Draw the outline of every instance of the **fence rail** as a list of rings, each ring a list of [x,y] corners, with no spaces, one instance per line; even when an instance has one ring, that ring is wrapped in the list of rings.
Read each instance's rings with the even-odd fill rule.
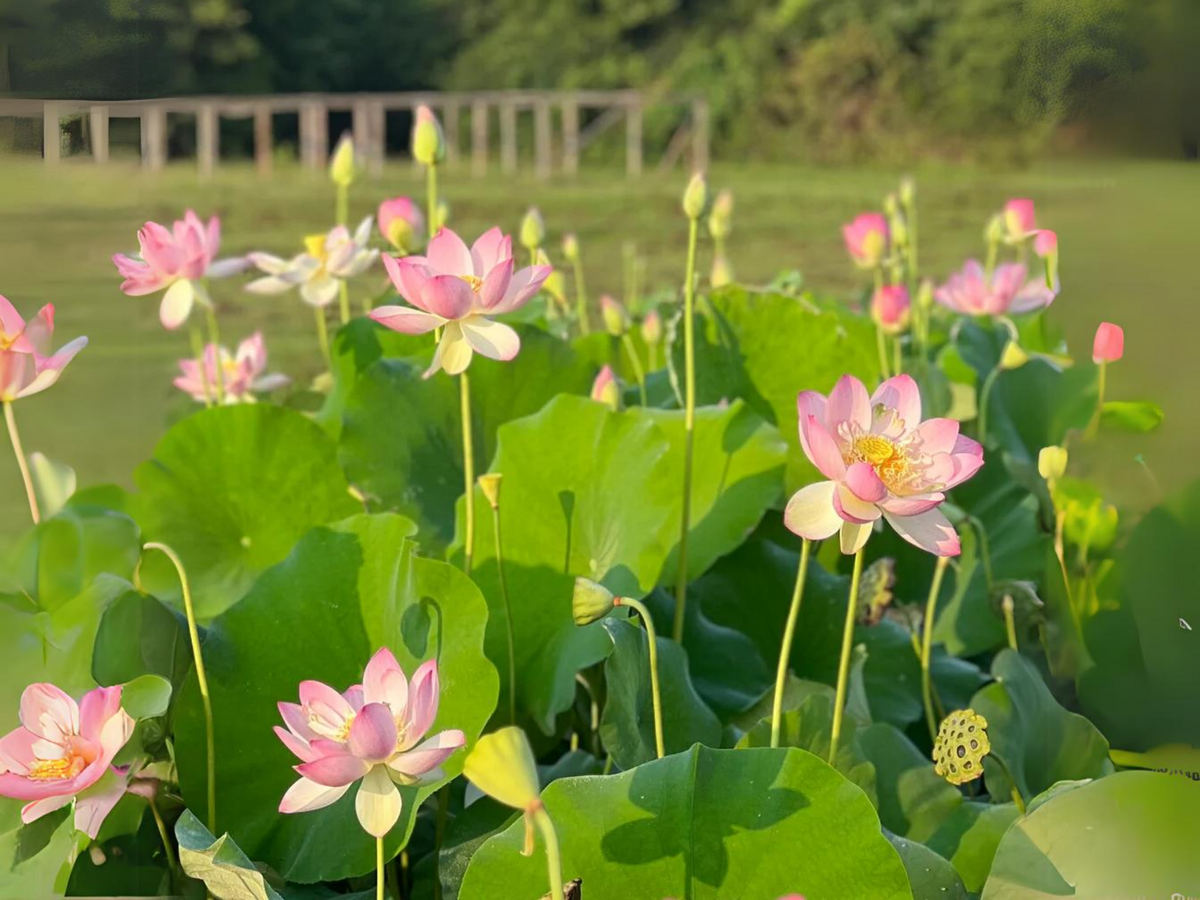
[[[571,176],[578,172],[582,150],[598,136],[623,121],[625,125],[625,169],[630,178],[641,175],[644,165],[643,119],[647,108],[663,106],[683,107],[685,115],[658,167],[667,168],[685,156],[693,169],[707,168],[710,138],[708,101],[697,95],[661,95],[632,90],[613,91],[583,90],[575,91],[509,91],[209,96],[111,101],[0,98],[0,116],[43,119],[43,157],[48,166],[61,162],[63,117],[85,116],[94,161],[99,165],[109,161],[109,121],[114,118],[140,119],[142,167],[152,171],[163,168],[168,158],[168,113],[195,117],[197,166],[202,177],[211,177],[220,162],[220,120],[253,118],[254,156],[259,173],[270,174],[274,154],[273,115],[297,115],[301,164],[315,168],[325,165],[330,151],[329,114],[350,112],[355,143],[372,173],[381,173],[386,161],[388,111],[412,111],[423,103],[439,113],[447,138],[447,156],[452,161],[466,155],[459,145],[461,115],[470,115],[469,155],[472,173],[483,177],[493,162],[490,145],[494,109],[498,114],[499,166],[505,175],[519,170],[518,130],[521,114],[533,114],[533,168],[538,177],[547,178],[556,170]],[[585,112],[600,112],[586,127],[580,128]],[[559,132],[556,150],[554,113],[557,109]]]

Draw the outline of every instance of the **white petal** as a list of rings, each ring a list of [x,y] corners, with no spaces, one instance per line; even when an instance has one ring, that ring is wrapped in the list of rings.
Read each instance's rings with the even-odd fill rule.
[[[356,812],[363,829],[376,838],[384,837],[397,822],[401,811],[402,802],[399,792],[387,773],[386,765],[375,765],[362,780],[355,801]]]
[[[425,373],[425,377],[429,377],[441,367],[450,375],[457,375],[466,370],[470,363],[474,351],[464,336],[459,321],[449,321],[445,326],[442,337],[429,370]]]
[[[305,302],[315,307],[325,307],[329,305],[337,298],[339,290],[337,280],[327,276],[322,276],[305,282],[300,288],[301,296]]]
[[[467,341],[475,351],[492,359],[507,361],[513,359],[520,350],[520,339],[516,332],[508,326],[481,316],[471,316],[461,321],[462,331]]]
[[[833,507],[833,497],[836,484],[832,480],[806,486],[795,494],[788,503],[784,515],[784,523],[789,530],[809,540],[819,540],[830,537],[844,522]]]
[[[169,330],[174,330],[184,323],[190,314],[195,298],[195,290],[191,281],[187,279],[177,279],[168,289],[163,296],[160,308],[160,319],[163,326]]]
[[[280,813],[296,813],[313,811],[330,805],[342,797],[351,785],[329,787],[301,777],[286,792],[280,804]]]
[[[872,524],[857,525],[849,522],[842,522],[840,537],[840,544],[842,553],[848,555],[856,553],[864,546],[872,531]]]

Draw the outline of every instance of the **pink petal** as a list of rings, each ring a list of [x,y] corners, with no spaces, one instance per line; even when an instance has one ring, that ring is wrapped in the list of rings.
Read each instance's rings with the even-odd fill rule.
[[[288,729],[296,736],[306,741],[310,741],[318,736],[311,729],[308,725],[308,717],[306,711],[298,704],[283,702],[278,702],[277,707]]]
[[[1022,287],[1013,298],[1008,307],[1008,313],[1017,314],[1037,310],[1048,306],[1056,299],[1057,291],[1049,288],[1043,279],[1037,279],[1029,282]]]
[[[795,494],[789,501],[784,513],[784,524],[793,533],[810,540],[821,540],[829,537],[838,530],[843,521],[833,507],[833,498],[837,485],[832,480],[806,486]]]
[[[492,314],[500,314],[514,311],[522,306],[537,294],[543,283],[553,270],[551,266],[530,266],[517,271],[513,274],[506,292],[503,298],[487,310]]]
[[[66,737],[80,734],[80,712],[75,700],[53,684],[47,683],[35,683],[26,687],[21,696],[19,714],[22,725],[35,735],[56,743],[65,743]]]
[[[483,274],[476,273],[470,250],[458,235],[450,229],[443,226],[429,242],[425,252],[430,267],[436,274],[456,276]]]
[[[24,806],[21,811],[21,819],[24,824],[28,824],[49,813],[56,811],[71,802],[74,798],[74,792],[63,795],[55,795],[32,801]]]
[[[953,464],[953,470],[948,478],[943,481],[940,487],[946,489],[952,488],[965,481],[976,473],[982,466],[984,462],[982,454],[962,453],[948,455]]]
[[[303,762],[311,762],[321,757],[312,749],[308,741],[279,726],[273,726],[273,730],[282,743],[298,758]]]
[[[77,799],[74,816],[74,823],[76,830],[86,833],[91,839],[95,840],[101,826],[108,815],[128,790],[128,780],[124,775],[118,774],[109,783],[101,782],[104,787]]]
[[[480,236],[471,247],[471,253],[475,274],[480,277],[505,261],[512,259],[511,238],[504,235],[498,227],[493,227]]]
[[[23,331],[25,324],[23,319],[15,308],[4,296],[0,295],[0,334],[12,337],[19,334]]]
[[[287,814],[314,811],[329,806],[341,798],[349,788],[349,784],[335,787],[326,786],[302,777],[293,784],[284,795],[279,806],[279,812]]]
[[[806,416],[814,416],[822,426],[828,429],[827,408],[827,401],[825,396],[815,391],[804,391],[797,395],[797,406],[799,419],[802,423]],[[803,433],[800,438],[803,442]]]
[[[404,710],[408,699],[408,681],[401,667],[390,650],[384,646],[372,656],[364,671],[363,692],[364,703],[381,703],[388,704],[397,716]]]
[[[835,439],[817,420],[814,416],[810,416],[801,420],[800,430],[802,447],[806,455],[822,474],[833,480],[841,480],[845,474],[845,465]]]
[[[456,750],[464,746],[466,742],[464,733],[459,730],[446,730],[438,733],[426,739],[412,749],[398,755],[388,762],[388,766],[395,771],[414,779],[435,769]]]
[[[444,324],[446,320],[440,317],[415,308],[396,305],[387,305],[373,309],[369,317],[380,324],[396,332],[413,335],[425,334]]]
[[[870,464],[863,462],[857,462],[848,467],[844,483],[854,494],[858,499],[871,504],[878,503],[886,497],[888,492],[886,487]]]
[[[36,758],[33,748],[35,744],[43,740],[22,725],[0,738],[0,774],[7,772],[12,772],[18,775],[24,775]]]
[[[1119,360],[1123,357],[1124,343],[1124,335],[1123,330],[1120,326],[1107,322],[1102,322],[1098,327],[1094,338],[1093,351],[1093,361],[1097,364],[1104,362],[1114,362]]]
[[[919,388],[914,380],[908,374],[901,374],[884,381],[875,391],[869,402],[871,409],[879,405],[895,410],[897,414],[904,422],[907,431],[917,427],[921,420],[921,401]]]
[[[826,427],[833,433],[837,433],[839,426],[846,421],[855,424],[864,431],[869,429],[871,424],[871,407],[867,391],[863,383],[853,376],[848,374],[841,377],[829,395],[826,411]]]
[[[404,719],[407,725],[405,736],[406,746],[410,747],[422,738],[432,725],[437,715],[439,703],[440,683],[436,660],[430,660],[420,665],[412,677],[409,705],[404,714]]]
[[[436,275],[425,282],[420,305],[428,311],[445,319],[459,319],[471,314],[475,296],[470,286],[460,277],[453,275]]]
[[[957,533],[941,511],[935,508],[914,516],[900,516],[885,512],[884,517],[902,538],[917,547],[938,556],[948,557],[958,555],[962,549]]]
[[[352,754],[361,759],[372,762],[383,762],[395,751],[397,742],[397,729],[392,710],[386,703],[376,702],[369,702],[357,714],[350,729],[346,746]]]
[[[315,716],[325,728],[336,731],[341,728],[346,720],[355,713],[343,696],[325,684],[314,680],[306,680],[299,684],[299,697],[302,705],[310,716],[309,728],[314,726],[311,717]]]
[[[880,506],[885,514],[889,513],[896,516],[914,516],[925,512],[935,507],[945,500],[945,496],[941,491],[904,497],[890,497],[881,502]]]
[[[833,496],[833,506],[839,517],[848,522],[855,524],[866,524],[872,522],[880,517],[880,510],[875,504],[862,501],[844,484],[839,484]]]
[[[329,787],[344,787],[363,777],[371,767],[367,762],[348,753],[326,756],[294,767],[297,773],[319,784]]]
[[[67,364],[87,345],[88,341],[87,337],[81,337],[72,341],[59,350],[54,356],[46,359],[38,359],[36,364],[37,374],[34,379],[21,389],[17,396],[24,397],[33,395],[48,388],[56,383]]]
[[[479,294],[479,305],[484,310],[488,310],[500,303],[507,292],[513,276],[513,261],[510,257],[487,270]]]
[[[957,421],[945,418],[932,418],[921,423],[916,430],[922,442],[921,451],[930,455],[949,452],[953,449],[955,441],[959,435],[960,425]]]
[[[517,333],[508,326],[481,316],[472,316],[460,322],[463,335],[473,350],[491,359],[506,361],[514,359],[520,349],[520,339]]]

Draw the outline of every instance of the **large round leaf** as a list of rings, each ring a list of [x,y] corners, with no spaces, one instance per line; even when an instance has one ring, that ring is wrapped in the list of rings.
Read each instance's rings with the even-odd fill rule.
[[[238,600],[261,572],[283,559],[301,536],[313,527],[353,514],[357,509],[336,459],[335,448],[320,428],[298,412],[267,405],[238,405],[201,411],[176,424],[159,443],[151,460],[138,467],[134,477],[142,495],[135,501],[145,538],[172,546],[187,567],[198,617],[213,617]],[[162,599],[179,598],[178,578],[162,554],[148,554],[141,573],[149,591]]]
[[[715,750],[699,747],[615,776],[564,779],[548,787],[542,798],[561,838],[564,878],[582,878],[587,900],[676,897],[697,900],[725,897],[770,898],[799,891],[812,898],[853,898],[860,900],[911,900],[909,884],[902,861],[882,833],[869,799],[838,773],[811,754],[798,749]],[[537,898],[546,891],[546,866],[542,842],[529,859],[521,855],[524,827],[518,822],[482,846],[468,867],[460,894],[462,900],[510,900],[517,897]]]
[[[1182,777],[1154,772],[1123,772],[1068,790],[1060,791],[1010,828],[999,845],[983,894],[983,900],[1043,900],[1065,896],[1096,898],[1137,897],[1182,897],[1200,894],[1200,870],[1197,866],[1196,836],[1200,831],[1200,786]]]
[[[357,516],[335,526],[315,529],[302,539],[287,560],[265,573],[245,597],[213,622],[203,645],[215,717],[217,773],[217,823],[251,858],[268,863],[287,879],[299,882],[334,880],[367,872],[374,864],[373,840],[360,828],[354,813],[354,789],[333,806],[317,812],[285,816],[276,812],[281,797],[296,777],[291,768],[296,761],[271,731],[279,721],[277,701],[295,701],[300,680],[315,679],[341,690],[361,680],[363,667],[378,647],[388,646],[409,674],[424,660],[437,657],[443,693],[435,729],[461,728],[472,744],[495,707],[498,676],[482,653],[487,606],[472,582],[447,564],[415,556],[411,523],[397,516]],[[205,732],[198,690],[191,676],[178,705],[176,731],[180,782],[189,808],[205,819]],[[404,789],[402,818],[387,840],[388,853],[395,853],[408,839],[419,804],[434,788]],[[465,752],[452,755],[443,768],[450,777],[460,772]]]

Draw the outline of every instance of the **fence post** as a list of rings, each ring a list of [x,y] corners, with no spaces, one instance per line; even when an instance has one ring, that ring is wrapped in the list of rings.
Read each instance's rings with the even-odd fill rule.
[[[272,116],[270,107],[266,104],[255,104],[253,115],[254,147],[254,153],[256,169],[260,176],[265,176],[270,174],[272,168],[273,156]]]
[[[694,171],[706,171],[709,164],[709,154],[710,138],[709,134],[710,122],[708,101],[704,98],[695,98],[692,102],[693,136],[692,161]]]
[[[534,112],[535,120],[535,167],[536,177],[542,180],[548,179],[551,173],[552,157],[551,109],[548,99],[540,96],[535,102]]]
[[[485,177],[488,163],[489,109],[487,102],[482,99],[473,99],[471,106],[471,133],[472,175],[477,178]]]
[[[98,164],[107,163],[109,158],[109,108],[104,105],[93,105],[89,111],[90,133],[93,161]]]
[[[60,113],[59,104],[48,101],[43,104],[43,157],[46,165],[56,165],[60,162],[61,150]]]
[[[306,103],[300,119],[301,131],[302,157],[309,168],[323,168],[327,162],[329,152],[328,141],[328,112],[325,103],[320,100],[311,100]]]
[[[501,169],[506,174],[512,174],[516,172],[517,166],[517,135],[516,131],[517,113],[515,105],[510,101],[504,101],[500,108],[501,152]]]
[[[158,104],[152,103],[142,107],[141,124],[142,166],[149,171],[157,171],[162,169],[167,160],[166,109]]]
[[[569,175],[576,175],[578,171],[580,146],[579,119],[579,104],[574,95],[570,95],[567,99],[563,99],[561,107],[562,129],[563,169]]]
[[[215,170],[219,156],[219,117],[216,105],[212,103],[204,103],[198,108],[196,122],[197,148],[199,172],[201,178],[211,178]]]
[[[628,102],[626,137],[626,164],[627,176],[633,178],[641,175],[643,163],[643,112],[640,96]]]

